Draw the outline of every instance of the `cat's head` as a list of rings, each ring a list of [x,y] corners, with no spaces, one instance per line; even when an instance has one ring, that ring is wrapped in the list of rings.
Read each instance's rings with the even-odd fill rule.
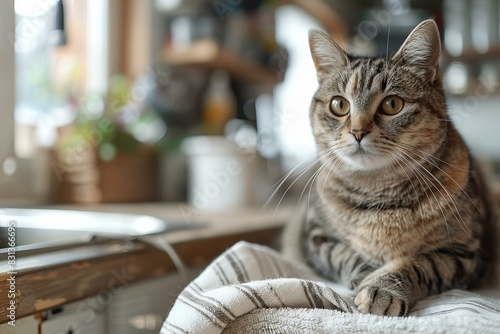
[[[381,170],[399,164],[413,165],[418,156],[414,153],[409,157],[408,152],[418,152],[422,156],[435,154],[445,139],[448,125],[444,93],[438,64],[441,47],[438,28],[433,20],[426,20],[415,28],[395,55],[391,57],[371,58],[356,57],[348,54],[324,33],[318,30],[311,30],[309,34],[309,42],[319,81],[319,88],[313,99],[311,107],[311,122],[315,138],[323,161],[339,161],[339,164],[352,170],[365,171]]]

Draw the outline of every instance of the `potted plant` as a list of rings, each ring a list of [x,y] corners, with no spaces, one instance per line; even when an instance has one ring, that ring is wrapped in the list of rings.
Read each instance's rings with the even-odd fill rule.
[[[55,149],[52,165],[54,171],[53,198],[56,203],[97,203],[153,201],[157,196],[157,160],[155,144],[165,133],[165,125],[153,110],[148,108],[145,97],[139,94],[138,85],[132,86],[124,76],[115,76],[110,81],[109,89],[105,97],[96,94],[88,95],[78,103],[78,111],[74,121],[69,125],[59,129],[59,138]]]

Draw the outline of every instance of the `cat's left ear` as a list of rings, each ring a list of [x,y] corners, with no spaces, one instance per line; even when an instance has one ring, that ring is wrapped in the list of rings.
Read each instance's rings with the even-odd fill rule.
[[[334,74],[348,65],[349,60],[346,52],[324,32],[316,29],[311,29],[309,32],[309,42],[311,54],[316,68],[319,81],[323,78]]]
[[[405,64],[415,69],[416,73],[424,77],[432,82],[436,80],[439,74],[438,67],[439,59],[441,48],[439,33],[436,23],[431,18],[422,22],[412,31],[396,54],[394,56],[392,60],[401,64]]]

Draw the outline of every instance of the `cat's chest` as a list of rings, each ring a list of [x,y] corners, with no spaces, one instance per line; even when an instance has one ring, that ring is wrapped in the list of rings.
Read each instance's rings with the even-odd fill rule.
[[[329,208],[329,215],[332,226],[340,239],[346,241],[355,250],[376,263],[381,264],[395,259],[408,257],[418,252],[424,242],[424,237],[418,227],[417,218],[411,210],[407,209],[375,210],[362,210],[355,208],[346,207],[340,203],[332,203]]]
[[[384,224],[377,221],[362,228],[352,229],[345,237],[349,242],[352,247],[367,258],[380,265],[393,260],[410,257],[418,252],[421,248],[424,241],[416,231],[409,231],[393,225]]]

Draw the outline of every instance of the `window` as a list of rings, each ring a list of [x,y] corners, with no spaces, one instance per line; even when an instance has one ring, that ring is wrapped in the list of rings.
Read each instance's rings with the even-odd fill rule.
[[[0,113],[0,199],[3,206],[7,199],[17,205],[20,198],[35,199],[35,203],[45,199],[48,192],[51,174],[49,158],[46,151],[38,148],[51,147],[56,139],[58,127],[72,121],[76,112],[76,100],[87,92],[107,85],[110,58],[108,45],[110,28],[110,14],[117,2],[113,0],[64,0],[65,28],[67,35],[67,43],[56,43],[60,36],[55,32],[57,7],[60,0],[1,0],[0,5],[0,35],[8,37],[0,39],[0,99],[2,106]],[[93,25],[87,25],[90,16],[92,20]]]
[[[15,103],[14,96],[14,49],[10,39],[6,38],[0,38],[0,99],[2,107],[0,111],[0,162],[1,166],[0,189],[0,198],[5,197],[9,190],[16,167],[16,163],[13,158],[14,118],[14,107]],[[12,36],[15,27],[14,10],[14,0],[0,1],[0,36]]]
[[[22,158],[31,158],[36,152],[38,146],[45,147],[51,147],[55,141],[57,136],[56,128],[67,124],[73,120],[76,113],[74,99],[81,94],[83,78],[85,74],[85,16],[86,2],[79,0],[68,1],[50,0],[16,0],[15,5],[16,20],[15,39],[16,83],[16,101],[15,118],[17,127],[15,145],[16,154]],[[60,16],[63,3],[65,8],[62,12],[66,18],[61,26]],[[65,27],[65,34],[60,28]]]

